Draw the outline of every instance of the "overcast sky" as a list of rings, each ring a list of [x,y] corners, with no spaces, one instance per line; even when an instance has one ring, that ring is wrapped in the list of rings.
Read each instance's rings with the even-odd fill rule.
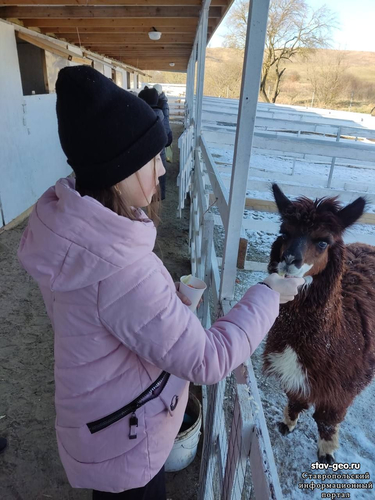
[[[341,30],[336,30],[334,34],[334,48],[338,48],[347,50],[370,51],[375,51],[375,0],[325,0],[306,0],[307,3],[315,10],[323,5],[327,5],[332,11],[336,12],[340,25]],[[209,46],[216,47],[221,46],[222,40],[222,36],[226,32],[225,28],[221,26],[215,34]]]

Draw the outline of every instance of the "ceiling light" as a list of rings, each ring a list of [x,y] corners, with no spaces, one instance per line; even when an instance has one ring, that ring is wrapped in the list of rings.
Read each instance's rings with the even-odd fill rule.
[[[175,64],[176,63],[172,62],[168,64],[172,67],[176,66],[175,65]]]
[[[151,40],[158,40],[160,39],[162,34],[161,32],[157,31],[155,27],[152,28],[153,31],[148,32],[148,35]]]

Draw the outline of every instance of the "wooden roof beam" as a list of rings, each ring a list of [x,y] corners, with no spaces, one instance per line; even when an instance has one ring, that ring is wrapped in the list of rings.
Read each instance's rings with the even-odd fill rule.
[[[181,54],[190,56],[191,50],[183,50],[179,49],[177,50],[159,51],[155,50],[151,51],[142,51],[125,49],[121,49],[110,47],[108,48],[104,46],[102,47],[95,47],[95,49],[101,52],[105,52],[113,54],[127,54],[125,55],[132,54],[143,55],[146,57],[153,55],[167,56],[168,57],[172,55]],[[89,48],[84,47],[88,50],[93,51]]]
[[[85,45],[86,44],[90,45],[113,44],[142,44],[150,46],[149,47],[170,44],[182,44],[191,46],[194,41],[194,35],[166,35],[156,42],[148,38],[147,34],[140,35],[120,34],[98,34],[86,35],[68,34],[65,38],[72,43]]]
[[[163,61],[157,62],[156,63],[151,65],[146,63],[144,65],[140,60],[140,64],[142,64],[141,69],[146,72],[149,71],[166,71],[175,72],[177,71],[182,72],[186,72],[187,70],[188,61],[187,61],[183,63],[179,63],[175,62],[175,66],[174,67],[170,67],[168,62]]]
[[[185,71],[187,70],[188,60],[187,60],[183,62],[176,61],[172,61],[170,62],[175,62],[175,66],[174,67],[170,67],[169,65],[169,61],[156,61],[155,63],[151,64],[147,62],[141,62],[140,60],[140,64],[142,64],[142,71],[145,72],[149,70],[153,70],[166,71],[164,70],[173,71]]]
[[[74,52],[62,46],[47,40],[34,36],[28,34],[21,31],[17,31],[17,36],[18,38],[38,47],[45,50],[50,52],[70,61],[80,64],[91,65],[92,61],[85,57],[80,56]]]
[[[97,6],[123,6],[146,7],[152,7],[150,6],[161,7],[165,6],[172,7],[187,7],[196,6],[201,7],[203,1],[199,0],[109,0],[32,0],[0,0],[0,5],[5,6],[22,6],[26,5],[31,6],[36,5],[53,6],[82,5],[86,7]],[[211,0],[211,5],[220,7],[227,6],[227,0]]]
[[[178,62],[184,63],[184,62],[189,60],[189,56],[176,56],[161,58],[148,58],[150,59],[140,57],[125,55],[120,55],[116,54],[112,56],[115,59],[129,60],[133,60],[137,62],[138,67],[143,65],[147,63],[147,64],[151,63],[152,65],[155,61],[164,62],[173,62],[177,63]],[[129,58],[132,57],[132,59]]]
[[[146,59],[155,58],[162,58],[181,57],[186,58],[190,57],[190,54],[185,52],[175,52],[170,54],[156,53],[147,54],[129,51],[115,51],[111,50],[101,49],[100,52],[104,54],[108,57],[112,57],[119,56],[133,58],[131,59],[138,58]]]
[[[53,33],[58,35],[63,36],[70,34],[77,34],[77,29],[80,35],[89,33],[93,34],[114,33],[125,34],[134,33],[138,34],[143,33],[148,33],[151,28],[149,27],[93,27],[82,27],[80,28],[72,26],[73,27],[56,27],[41,28],[42,33]],[[195,36],[196,27],[191,26],[185,27],[171,27],[163,27],[162,30],[163,35],[166,34],[194,34]]]
[[[173,53],[183,53],[190,54],[191,52],[191,47],[185,49],[183,48],[173,48],[166,49],[162,48],[161,50],[156,49],[147,50],[135,48],[135,49],[124,46],[123,47],[111,46],[96,46],[95,49],[98,50],[105,50],[113,52],[127,52],[134,53],[136,52],[140,54],[145,54],[145,55],[158,53],[159,54],[168,56]],[[92,49],[86,48],[90,51]]]
[[[29,19],[24,19],[24,25],[43,28],[58,25],[59,28],[68,27],[76,27],[80,28],[87,27],[107,27],[111,28],[120,27],[143,27],[150,28],[156,23],[156,28],[162,30],[162,28],[166,26],[183,27],[192,27],[196,29],[198,22],[198,18],[160,18],[156,19],[128,18],[105,19],[75,18],[59,19],[51,18],[33,18]],[[209,22],[209,26],[213,26],[214,21]]]
[[[145,44],[140,44],[124,43],[120,44],[116,43],[114,44],[107,44],[102,46],[100,45],[97,47],[108,48],[134,50],[142,50],[146,51],[157,50],[163,50],[167,51],[176,49],[177,50],[191,50],[191,46],[184,44],[176,44],[170,45],[164,44],[156,45],[153,47],[149,45]],[[89,43],[84,46],[88,47],[92,45]]]
[[[161,57],[165,57],[169,58],[173,56],[177,56],[188,57],[190,56],[190,52],[186,51],[161,52],[154,52],[148,53],[135,51],[123,50],[108,49],[104,48],[100,48],[100,52],[103,52],[114,55],[121,55],[131,57],[133,54],[140,58]],[[89,50],[91,49],[86,49]]]
[[[199,18],[200,7],[158,7],[120,6],[122,7],[112,6],[102,7],[70,6],[50,7],[30,6],[20,7],[6,6],[0,8],[0,18],[17,18],[21,20],[29,18],[52,18],[56,19],[73,18],[153,18],[153,22],[159,18]],[[221,7],[212,7],[209,11],[209,17],[214,18],[221,18]]]

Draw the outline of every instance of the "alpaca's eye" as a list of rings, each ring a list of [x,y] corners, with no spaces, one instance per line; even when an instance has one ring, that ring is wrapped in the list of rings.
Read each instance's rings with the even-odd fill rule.
[[[319,243],[318,241],[318,245],[319,249],[323,250],[327,248],[328,244],[328,243],[324,241],[320,241]]]

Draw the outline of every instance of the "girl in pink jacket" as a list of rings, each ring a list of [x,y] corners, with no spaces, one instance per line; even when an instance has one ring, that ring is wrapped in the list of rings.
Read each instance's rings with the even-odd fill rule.
[[[144,101],[123,90],[91,67],[78,66],[61,69],[56,86],[59,134],[62,147],[77,178],[61,179],[43,194],[35,206],[20,244],[18,255],[23,266],[38,282],[55,335],[55,381],[56,431],[59,453],[71,487],[93,489],[93,500],[116,497],[123,499],[165,500],[164,465],[181,425],[188,397],[188,382],[214,385],[250,356],[269,330],[278,314],[279,303],[294,299],[302,279],[283,279],[271,274],[264,284],[251,287],[230,313],[219,319],[206,331],[177,294],[171,276],[153,251],[156,235],[155,225],[140,208],[148,206],[151,217],[158,179],[165,172],[159,154],[166,142],[163,125]]]

